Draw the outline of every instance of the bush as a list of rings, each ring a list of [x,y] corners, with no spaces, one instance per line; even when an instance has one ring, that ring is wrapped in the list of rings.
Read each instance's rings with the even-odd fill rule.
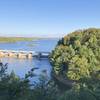
[[[12,72],[9,76],[6,72],[7,72],[7,64],[5,65],[0,66],[1,70],[0,68],[0,100],[57,100],[57,96],[59,92],[59,91],[56,84],[55,85],[54,81],[50,80],[47,80],[46,76],[42,75],[40,77],[38,82],[29,82],[31,81],[27,79],[34,76],[34,72],[32,72],[32,70],[28,72],[29,73],[24,76],[26,77],[22,79],[16,75],[15,74],[12,70]],[[32,69],[36,69],[38,68],[34,68]]]

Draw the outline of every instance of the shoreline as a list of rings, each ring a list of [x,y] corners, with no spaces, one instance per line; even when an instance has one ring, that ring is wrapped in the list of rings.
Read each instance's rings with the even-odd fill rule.
[[[0,43],[14,43],[20,41],[29,41],[40,40],[44,39],[42,40],[49,40],[56,39],[60,39],[58,38],[54,38],[56,37],[52,38],[50,38],[46,37],[48,38],[44,37],[45,38],[39,37],[0,37]]]
[[[33,38],[25,37],[0,37],[0,43],[12,43],[20,41],[29,41],[36,40],[38,39],[31,37]]]

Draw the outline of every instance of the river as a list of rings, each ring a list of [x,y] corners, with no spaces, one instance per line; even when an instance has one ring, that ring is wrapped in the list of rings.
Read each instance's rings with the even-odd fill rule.
[[[1,60],[4,64],[7,63],[8,63],[8,73],[11,73],[11,71],[14,71],[16,74],[17,75],[21,77],[22,79],[25,75],[25,73],[27,73],[30,69],[31,71],[31,68],[37,67],[40,68],[34,71],[36,72],[34,72],[37,76],[40,75],[43,70],[46,70],[47,71],[47,75],[50,76],[51,68],[51,66],[48,59],[47,58],[43,59],[39,59],[41,60],[35,58],[31,59],[23,59],[13,58],[9,58],[5,57],[7,58],[0,58]],[[35,51],[40,51],[51,52],[55,47],[57,43],[58,39],[39,39],[41,40],[25,41],[13,43],[0,43],[0,49],[7,50],[20,50]]]

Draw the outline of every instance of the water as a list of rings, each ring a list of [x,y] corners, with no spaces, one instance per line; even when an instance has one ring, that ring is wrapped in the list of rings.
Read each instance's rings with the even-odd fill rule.
[[[40,60],[35,58],[31,59],[26,59],[10,58],[1,58],[2,62],[4,63],[8,63],[8,73],[9,73],[13,70],[16,74],[22,78],[25,76],[25,72],[26,73],[34,67],[38,67],[40,69],[35,70],[35,74],[38,75],[40,75],[43,70],[47,70],[47,75],[50,76],[51,66],[48,59],[47,58],[43,59]],[[35,51],[40,51],[51,52],[53,50],[57,43],[58,39],[45,39],[43,40],[37,40],[31,41],[27,41],[12,43],[0,43],[0,49],[15,50],[20,50]]]
[[[44,51],[51,52],[51,51],[55,46],[57,42],[58,39],[43,39],[39,40],[27,41],[18,42],[14,43],[0,43],[0,49],[4,49],[3,50],[5,49],[10,50],[19,50],[32,51]]]

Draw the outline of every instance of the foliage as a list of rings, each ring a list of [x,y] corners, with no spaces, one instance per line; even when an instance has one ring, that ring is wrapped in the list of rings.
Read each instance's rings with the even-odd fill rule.
[[[30,83],[29,79],[28,81],[29,76],[32,77],[34,76],[34,72],[31,71],[37,69],[37,68],[32,69],[32,70],[26,74],[24,79],[22,79],[15,75],[15,74],[13,70],[9,76],[6,72],[7,68],[7,64],[0,66],[2,67],[0,71],[0,100],[100,100],[100,80],[96,79],[95,80],[93,79],[94,77],[90,79],[82,79],[80,83],[76,84],[72,89],[66,91],[66,92],[59,90],[57,85],[55,84],[53,80],[49,80],[49,82],[47,78],[44,74],[42,75],[41,73],[41,75],[38,82],[34,82]]]
[[[82,30],[74,32],[66,36],[60,40],[59,39],[58,44],[53,52],[52,51],[51,58],[51,63],[53,66],[53,71],[56,75],[61,76],[65,79],[68,78],[72,80],[78,80],[78,82],[69,90],[64,91],[60,90],[57,84],[55,84],[54,80],[48,80],[45,73],[41,74],[38,82],[31,82],[29,79],[36,76],[35,72],[33,71],[39,68],[32,68],[26,75],[25,73],[25,78],[22,79],[16,75],[15,74],[13,70],[11,73],[12,74],[7,74],[7,69],[8,65],[7,64],[3,65],[4,64],[0,63],[0,100],[100,100],[100,54],[99,56],[100,50],[100,29],[88,29],[86,30]]]
[[[100,80],[96,79],[95,80],[92,76],[92,78],[85,78],[81,80],[80,81],[80,82],[76,84],[72,87],[73,88],[67,91],[62,95],[61,95],[59,100],[100,100]]]
[[[100,99],[96,99],[96,97],[92,94],[92,90],[91,92],[90,90],[85,88],[81,88],[80,90],[75,90],[73,89],[69,91],[65,92],[65,94],[63,94],[60,98],[60,100],[98,100]]]
[[[26,80],[22,80],[14,74],[13,70],[12,72],[9,76],[6,72],[7,68],[7,65],[2,65],[1,67],[0,65],[1,68],[0,73],[2,73],[0,77],[1,81],[0,79],[0,100],[19,100],[23,99],[24,100],[28,100],[26,99],[25,98],[26,95],[29,91],[29,83],[28,82],[30,81]]]
[[[52,51],[51,58],[51,63],[53,67],[54,73],[58,75],[61,75],[72,80],[79,80],[83,78],[90,78],[95,74],[99,72],[99,74],[96,76],[94,77],[98,77],[100,79],[100,48],[100,29],[91,28],[89,29],[76,31],[69,34],[60,40],[59,39],[58,44],[53,52]]]
[[[38,82],[29,82],[31,81],[27,78],[31,77],[34,77],[35,73],[34,75],[34,70],[38,68],[34,68],[25,75],[25,78],[21,79],[21,78],[15,75],[14,71],[13,70],[9,76],[6,72],[7,72],[7,64],[3,65],[3,63],[1,67],[0,65],[1,70],[0,68],[0,100],[56,100],[57,98],[58,91],[57,87],[54,82],[55,81],[50,80],[49,82],[46,77],[47,76],[41,75]]]

